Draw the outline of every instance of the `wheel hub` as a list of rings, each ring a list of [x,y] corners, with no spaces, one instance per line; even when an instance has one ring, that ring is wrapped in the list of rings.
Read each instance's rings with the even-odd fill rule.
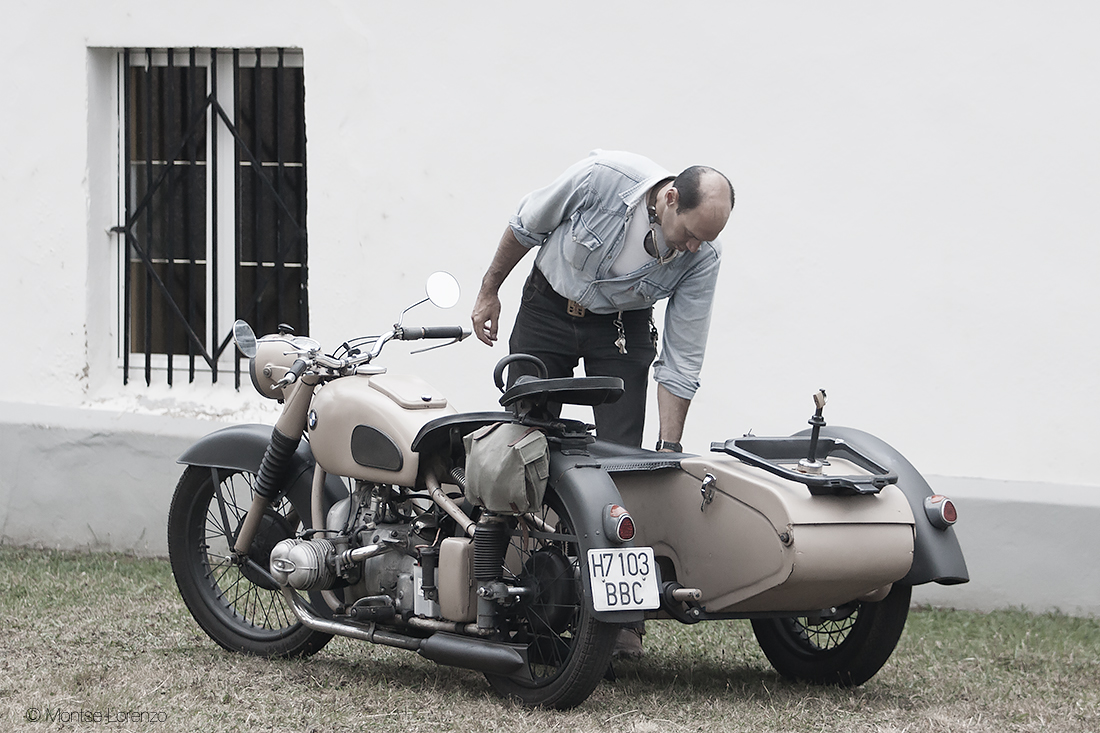
[[[268,590],[278,590],[279,586],[272,581],[266,572],[260,572],[256,566],[266,571],[269,566],[270,556],[275,545],[282,540],[294,537],[293,530],[281,515],[269,509],[262,518],[255,537],[246,555],[240,558],[240,571],[249,581],[261,588]]]
[[[547,548],[535,552],[525,565],[524,585],[532,591],[526,605],[527,616],[533,630],[539,632],[550,631],[557,634],[565,630],[573,617],[577,598],[572,563],[557,548]]]

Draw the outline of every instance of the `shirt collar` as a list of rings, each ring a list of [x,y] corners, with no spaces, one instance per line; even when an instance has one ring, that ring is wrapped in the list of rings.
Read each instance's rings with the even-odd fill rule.
[[[664,180],[676,177],[667,171],[660,170],[647,178],[622,192],[620,196],[625,206],[631,210],[641,202],[647,192],[655,185]]]

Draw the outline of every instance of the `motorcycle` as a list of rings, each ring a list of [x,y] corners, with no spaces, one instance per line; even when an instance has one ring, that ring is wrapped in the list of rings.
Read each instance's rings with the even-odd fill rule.
[[[317,342],[285,327],[260,339],[240,320],[233,331],[257,392],[284,405],[275,426],[241,425],[221,429],[198,441],[178,459],[186,466],[171,502],[167,537],[172,570],[181,595],[198,625],[226,650],[286,658],[317,653],[335,635],[406,649],[436,663],[480,671],[497,693],[529,705],[566,709],[584,702],[610,669],[613,646],[622,624],[668,619],[688,624],[720,619],[748,619],[769,662],[787,678],[822,684],[859,685],[870,679],[890,657],[905,625],[914,584],[967,582],[967,566],[952,528],[958,513],[894,448],[865,432],[825,425],[825,391],[817,392],[809,429],[788,437],[745,436],[713,443],[706,454],[654,452],[597,440],[590,424],[558,416],[562,405],[597,405],[621,396],[622,381],[607,377],[548,378],[540,360],[520,353],[503,358],[494,371],[501,411],[462,413],[417,376],[391,373],[375,362],[388,342],[430,339],[449,346],[470,334],[462,326],[402,326],[408,307],[388,332],[347,342],[328,355]],[[458,283],[444,272],[429,277],[426,301],[448,308],[458,300]],[[506,383],[504,373],[511,364],[531,372]]]

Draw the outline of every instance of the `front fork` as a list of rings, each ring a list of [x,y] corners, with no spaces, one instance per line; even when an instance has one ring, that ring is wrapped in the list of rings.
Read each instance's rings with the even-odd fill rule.
[[[247,555],[266,511],[285,488],[282,481],[291,459],[299,445],[306,426],[308,410],[318,379],[312,375],[305,375],[294,385],[284,390],[285,406],[272,432],[271,440],[261,462],[252,503],[242,523],[233,547],[235,554],[240,557]]]

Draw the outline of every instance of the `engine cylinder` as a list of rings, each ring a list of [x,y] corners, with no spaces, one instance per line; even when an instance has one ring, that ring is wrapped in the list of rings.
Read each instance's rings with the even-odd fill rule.
[[[292,538],[280,541],[271,552],[269,565],[271,574],[276,581],[283,585],[288,585],[299,590],[322,590],[331,588],[335,580],[335,573],[331,562],[335,555],[335,547],[330,541],[323,539],[304,540]]]

